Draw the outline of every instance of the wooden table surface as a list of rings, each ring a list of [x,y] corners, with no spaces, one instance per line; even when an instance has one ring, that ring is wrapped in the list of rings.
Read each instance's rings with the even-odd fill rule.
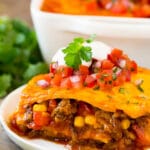
[[[31,17],[30,14],[30,10],[29,6],[30,4],[30,0],[0,0],[0,16],[9,16],[11,18],[15,18],[20,19],[26,22],[30,25],[32,25]],[[1,125],[0,126],[0,150],[21,150],[18,146],[11,141],[6,134]]]

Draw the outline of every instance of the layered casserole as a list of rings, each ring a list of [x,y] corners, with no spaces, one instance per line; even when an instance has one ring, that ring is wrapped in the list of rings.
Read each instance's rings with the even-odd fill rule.
[[[112,49],[105,59],[100,60],[89,56],[92,52],[90,47],[83,46],[78,43],[75,48],[71,50],[69,56],[74,55],[73,50],[78,47],[81,50],[82,54],[88,52],[84,55],[84,60],[89,60],[85,56],[89,57],[91,62],[89,66],[79,63],[77,65],[70,65],[74,57],[68,58],[65,55],[65,59],[68,65],[61,65],[57,62],[52,62],[50,65],[50,71],[48,74],[38,75],[31,80],[22,91],[19,105],[16,111],[10,118],[9,126],[14,131],[20,135],[30,138],[43,138],[57,143],[70,145],[72,150],[141,150],[149,146],[150,146],[150,70],[145,68],[139,67],[134,60],[132,60],[121,50],[116,48]],[[73,61],[77,63],[78,58]],[[64,53],[68,50],[64,49]],[[76,45],[70,44],[72,46]]]
[[[80,15],[89,15],[108,16],[113,16],[132,17],[141,17],[145,18],[146,17],[150,17],[150,0],[76,0],[72,1],[68,0],[44,0],[42,5],[41,10],[48,12],[57,13],[67,14]]]

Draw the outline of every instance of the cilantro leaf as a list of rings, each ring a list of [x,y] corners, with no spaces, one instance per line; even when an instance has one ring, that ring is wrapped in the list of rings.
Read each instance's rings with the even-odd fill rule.
[[[80,55],[83,60],[87,61],[87,62],[91,60],[92,56],[91,47],[87,46],[83,47],[82,47],[80,51]]]
[[[0,89],[0,97],[2,97],[6,95],[11,85],[12,78],[11,75],[8,74],[4,74],[0,76],[0,86],[1,84]]]
[[[65,59],[67,65],[72,67],[75,68],[79,68],[77,67],[81,64],[81,60],[78,53],[76,54],[74,54],[70,53],[72,54],[67,54],[64,59]]]
[[[64,59],[66,64],[69,66],[75,68],[73,69],[78,69],[79,65],[82,63],[82,59],[83,60],[87,62],[91,60],[92,58],[92,54],[91,50],[92,50],[90,46],[86,46],[83,44],[88,42],[83,38],[79,37],[80,38],[75,38],[66,48],[62,50],[65,55]]]
[[[26,71],[25,71],[23,76],[25,80],[28,80],[34,76],[38,74],[42,74],[48,72],[48,69],[46,64],[44,63],[38,62],[40,63],[34,64],[30,64],[27,69]]]

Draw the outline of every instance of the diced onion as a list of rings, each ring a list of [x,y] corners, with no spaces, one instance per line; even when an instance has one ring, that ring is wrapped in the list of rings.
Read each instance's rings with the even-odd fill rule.
[[[120,59],[122,60],[120,60],[118,65],[122,68],[124,68],[126,65],[126,60]]]
[[[71,76],[70,79],[72,83],[75,83],[80,81],[80,77],[77,75],[73,75],[75,76]]]
[[[44,80],[41,80],[37,81],[37,85],[43,87],[44,88],[49,86],[49,82],[43,79]]]
[[[143,83],[143,79],[138,79],[135,81],[135,85],[137,85],[137,86],[142,84]]]

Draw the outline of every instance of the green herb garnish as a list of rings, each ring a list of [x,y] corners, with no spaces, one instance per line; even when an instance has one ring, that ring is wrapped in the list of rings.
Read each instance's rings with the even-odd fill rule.
[[[99,90],[101,88],[97,85],[92,89],[95,90]]]
[[[119,88],[119,93],[121,94],[125,94],[125,88]]]
[[[117,79],[117,76],[114,72],[112,75],[112,79],[115,80]]]
[[[144,92],[144,89],[140,86],[143,84],[144,80],[138,79],[140,80],[135,81],[140,83],[136,83],[137,88],[140,92]]]
[[[137,85],[137,87],[140,92],[144,92],[143,87],[142,89],[141,85]]]
[[[63,48],[63,52],[65,55],[64,59],[66,64],[71,67],[75,69],[78,69],[80,64],[82,64],[82,61],[86,61],[87,62],[91,60],[92,58],[92,53],[91,49],[92,50],[90,46],[85,46],[84,43],[88,43],[90,41],[91,43],[91,38],[89,41],[79,37],[80,38],[76,38],[68,45],[69,46],[64,49]]]

